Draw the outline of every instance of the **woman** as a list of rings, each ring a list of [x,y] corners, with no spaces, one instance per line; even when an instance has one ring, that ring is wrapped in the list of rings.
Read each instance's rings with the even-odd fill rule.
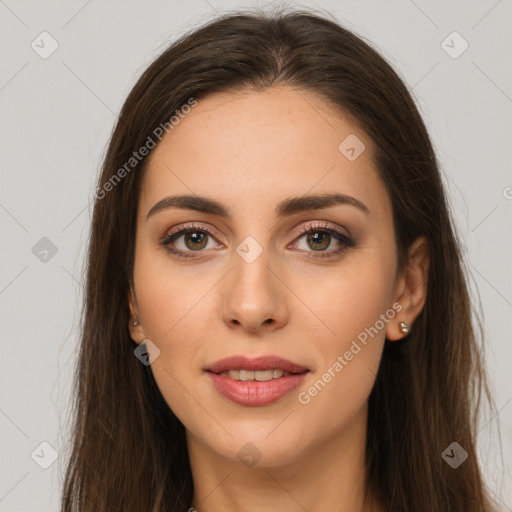
[[[235,14],[211,22],[178,40],[150,65],[129,94],[113,133],[96,193],[88,263],[83,332],[76,384],[76,423],[62,506],[63,511],[305,510],[461,512],[491,511],[475,453],[476,406],[482,390],[487,393],[484,371],[473,328],[466,279],[433,148],[421,118],[408,91],[391,67],[360,38],[326,18],[305,11],[274,14]]]

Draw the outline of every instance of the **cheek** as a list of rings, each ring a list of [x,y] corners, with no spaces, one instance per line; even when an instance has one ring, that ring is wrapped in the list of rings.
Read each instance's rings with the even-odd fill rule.
[[[338,351],[361,333],[373,326],[390,307],[393,285],[392,265],[387,263],[387,258],[374,258],[372,253],[344,265],[324,270],[321,275],[317,274],[303,275],[294,286],[294,290],[304,303],[300,308],[311,323],[311,330],[314,324],[321,337],[326,353],[330,353],[329,346]],[[380,321],[377,327],[383,339],[385,333]]]
[[[147,337],[159,345],[165,346],[178,337],[182,337],[182,331],[195,334],[195,338],[202,333],[198,330],[198,326],[191,325],[190,321],[197,317],[197,311],[204,307],[208,300],[207,292],[213,287],[216,281],[216,276],[206,270],[201,272],[198,266],[191,265],[187,266],[179,263],[174,259],[166,254],[164,248],[152,249],[144,247],[136,255],[136,262],[134,274],[135,287],[137,292],[137,298],[141,313],[141,319]]]
[[[379,366],[385,339],[385,330],[388,323],[393,321],[396,314],[390,303],[393,276],[384,260],[365,263],[358,262],[357,268],[344,267],[335,272],[331,271],[328,278],[324,279],[321,286],[314,287],[306,281],[302,281],[303,288],[297,294],[304,294],[307,288],[314,291],[308,295],[308,306],[315,314],[309,327],[310,336],[303,337],[303,343],[309,346],[313,342],[320,361],[298,398],[298,400],[313,417],[325,417],[327,410],[326,429],[330,424],[333,429],[342,421],[347,421],[363,407],[372,389]]]
[[[210,343],[212,322],[201,314],[205,305],[200,299],[204,292],[196,294],[193,290],[177,293],[175,288],[164,281],[156,281],[151,287],[151,281],[147,281],[145,292],[141,293],[139,304],[144,314],[144,327],[147,338],[151,339],[158,347],[161,352],[151,365],[151,370],[162,397],[173,412],[190,430],[198,432],[205,428],[215,429],[218,425],[208,423],[211,419],[199,405],[203,401],[201,387],[201,348]],[[181,281],[174,281],[179,286]]]
[[[192,397],[196,397],[200,400],[199,380],[202,375],[201,366],[204,362],[204,355],[201,351],[212,342],[213,324],[212,312],[216,310],[211,302],[214,294],[208,293],[219,279],[210,272],[204,272],[204,277],[198,277],[197,267],[179,268],[176,264],[163,256],[147,250],[137,254],[134,277],[138,303],[146,337],[156,344],[160,352],[158,356],[150,366],[161,393],[168,405],[182,422],[193,423],[195,417],[204,416],[204,411],[195,407],[196,403]]]
[[[194,386],[196,378],[201,376],[205,347],[212,345],[213,320],[208,313],[208,301],[203,288],[196,290],[190,286],[184,287],[184,279],[174,279],[171,284],[163,281],[153,283],[148,280],[140,291],[139,305],[143,314],[143,323],[146,337],[156,344],[160,352],[158,357],[151,365],[155,378],[161,390],[166,392],[167,398],[184,394],[179,384],[189,388],[191,382]],[[177,292],[180,288],[184,291]]]

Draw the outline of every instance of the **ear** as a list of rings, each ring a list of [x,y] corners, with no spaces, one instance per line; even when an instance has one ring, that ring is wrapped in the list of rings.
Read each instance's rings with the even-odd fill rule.
[[[140,318],[138,305],[136,299],[134,291],[130,290],[127,298],[128,302],[128,306],[130,311],[129,328],[130,336],[137,344],[141,344],[146,338],[143,326]],[[139,322],[135,325],[134,324],[135,322]]]
[[[412,324],[420,313],[425,303],[427,294],[428,273],[430,262],[430,254],[428,240],[423,236],[416,239],[411,245],[408,252],[408,261],[395,286],[394,301],[400,304],[402,308],[396,316],[396,321],[387,323],[386,332],[386,338],[391,341],[395,341],[402,338],[406,335],[402,331],[399,326],[400,322],[404,322],[408,324],[410,329],[413,329]]]

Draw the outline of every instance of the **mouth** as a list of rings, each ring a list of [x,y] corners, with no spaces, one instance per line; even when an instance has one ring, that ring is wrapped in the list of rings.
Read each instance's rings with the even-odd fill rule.
[[[250,380],[267,381],[285,376],[307,372],[309,369],[296,363],[280,357],[271,355],[267,356],[260,356],[252,359],[242,355],[236,355],[219,360],[204,370],[206,371],[220,375],[228,376],[235,380],[241,380],[246,381]]]
[[[251,381],[266,382],[271,380],[289,376],[290,375],[305,373],[301,372],[294,373],[285,371],[281,369],[250,370],[246,369],[232,369],[215,374],[227,377],[239,381]]]
[[[263,356],[251,359],[244,356],[233,356],[216,362],[205,370],[210,376],[215,388],[225,397],[238,404],[248,406],[260,406],[267,405],[283,397],[298,387],[310,370],[298,364],[276,356]]]

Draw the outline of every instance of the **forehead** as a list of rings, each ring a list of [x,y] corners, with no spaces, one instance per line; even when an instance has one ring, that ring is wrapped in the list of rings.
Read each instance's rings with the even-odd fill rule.
[[[312,92],[285,86],[271,88],[262,92],[214,93],[203,98],[181,118],[150,154],[147,169],[142,183],[140,200],[146,212],[155,202],[170,194],[194,194],[208,196],[229,205],[231,210],[252,210],[273,206],[285,197],[316,193],[340,192],[356,197],[381,214],[390,206],[386,190],[376,170],[373,159],[372,142],[364,132],[331,104]],[[343,153],[353,147],[357,158],[353,159],[354,152]]]

